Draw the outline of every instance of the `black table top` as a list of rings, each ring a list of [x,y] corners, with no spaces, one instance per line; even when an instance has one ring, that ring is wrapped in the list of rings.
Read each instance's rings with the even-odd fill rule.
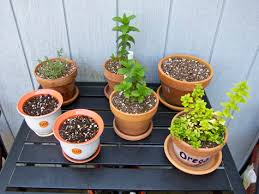
[[[189,175],[178,170],[167,160],[163,150],[163,144],[166,137],[169,133],[168,128],[172,119],[176,112],[171,110],[160,104],[157,113],[153,119],[154,128],[151,135],[147,138],[143,140],[135,142],[126,141],[118,137],[114,132],[112,127],[113,115],[110,110],[108,100],[104,97],[103,90],[105,83],[88,83],[79,82],[78,85],[80,92],[80,97],[72,104],[63,108],[63,111],[78,108],[84,108],[93,110],[102,116],[105,124],[105,129],[101,139],[101,151],[97,158],[86,164],[73,164],[65,159],[61,152],[61,148],[57,140],[53,136],[49,137],[39,137],[23,122],[16,138],[5,165],[0,176],[0,193],[17,193],[22,192],[26,193],[45,192],[72,192],[72,193],[85,191],[89,189],[98,190],[142,191],[231,191],[235,193],[245,193],[239,175],[227,145],[223,149],[223,161],[220,167],[211,174],[200,176]],[[154,89],[158,87],[157,83],[148,85]]]

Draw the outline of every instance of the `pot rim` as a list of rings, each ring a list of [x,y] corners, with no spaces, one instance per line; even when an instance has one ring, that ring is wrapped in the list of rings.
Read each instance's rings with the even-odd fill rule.
[[[152,112],[154,109],[158,107],[159,103],[159,99],[156,93],[156,91],[155,93],[152,89],[152,93],[156,98],[156,103],[154,107],[148,111],[143,113],[136,114],[132,114],[124,112],[118,109],[113,105],[112,100],[113,95],[117,92],[114,90],[111,94],[109,98],[109,103],[111,107],[112,105],[112,108],[116,110],[122,114],[126,115],[127,116],[132,116],[132,117],[136,116],[140,116],[145,115]]]
[[[189,85],[198,84],[211,80],[214,74],[214,71],[211,65],[212,64],[210,64],[204,60],[195,56],[186,54],[171,54],[161,59],[158,64],[158,69],[159,73],[160,73],[164,76],[168,78],[168,79],[181,84],[191,84]],[[164,61],[169,58],[176,58],[178,57],[183,58],[187,57],[188,58],[192,58],[204,64],[208,67],[210,71],[210,75],[206,79],[198,81],[192,82],[178,80],[168,75],[163,71],[161,66]]]
[[[228,137],[228,131],[226,128],[225,133],[224,140],[224,144],[221,144],[215,147],[211,148],[197,148],[197,149],[192,147],[192,146],[179,138],[174,136],[170,133],[173,139],[179,142],[184,146],[192,150],[198,152],[196,151],[204,153],[213,152],[220,149],[227,143]],[[171,122],[172,123],[173,123],[175,119],[185,113],[186,112],[182,111],[178,113],[173,117],[173,118]]]
[[[26,93],[22,96],[21,96],[17,104],[16,103],[16,108],[20,115],[25,116],[23,117],[36,118],[42,118],[47,117],[56,112],[60,109],[63,103],[63,99],[62,95],[58,92],[54,90],[50,89],[38,89],[40,90],[36,90],[29,92]],[[26,101],[31,98],[35,96],[38,96],[43,94],[48,94],[54,97],[58,100],[58,107],[51,112],[47,114],[38,116],[33,116],[26,114],[23,110],[23,106]]]
[[[40,80],[53,81],[60,81],[58,80],[63,81],[61,80],[65,79],[73,74],[77,71],[78,67],[78,66],[75,61],[72,60],[64,57],[62,57],[59,59],[69,62],[71,65],[72,63],[75,67],[74,72],[73,70],[70,74],[63,77],[62,77],[55,79],[46,79],[39,76],[38,76],[36,72],[37,70],[46,60],[41,62],[42,63],[38,63],[34,69],[34,74],[36,78]],[[53,58],[48,59],[51,61],[58,59],[58,57],[55,57]]]
[[[57,118],[55,122],[52,130],[54,135],[56,139],[64,143],[74,145],[86,145],[91,143],[98,139],[100,137],[104,130],[104,123],[100,115],[93,111],[86,109],[73,109],[62,114]],[[78,143],[74,143],[66,141],[59,135],[60,126],[67,118],[71,118],[79,115],[87,116],[95,120],[99,128],[97,134],[91,139],[85,142]],[[90,115],[92,116],[89,116]]]

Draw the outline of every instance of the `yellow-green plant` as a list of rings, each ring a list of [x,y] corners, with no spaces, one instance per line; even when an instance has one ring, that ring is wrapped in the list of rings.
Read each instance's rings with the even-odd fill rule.
[[[145,73],[144,69],[141,64],[136,61],[137,60],[132,59],[132,60],[121,61],[123,67],[119,69],[118,73],[124,75],[124,80],[119,84],[115,86],[115,91],[119,92],[123,92],[124,96],[127,98],[131,101],[136,101],[140,103],[144,101],[145,97],[149,96],[151,94],[152,90],[146,86],[146,82],[144,81]]]
[[[133,31],[139,32],[139,29],[134,26],[130,25],[131,20],[132,20],[137,16],[133,15],[130,15],[128,16],[124,13],[122,17],[113,17],[113,20],[119,25],[116,25],[113,29],[113,31],[116,31],[120,33],[120,34],[117,39],[118,45],[118,50],[117,57],[114,56],[116,55],[112,55],[112,60],[125,60],[127,59],[128,51],[127,49],[130,49],[133,43],[134,45],[135,43],[135,41],[133,36],[128,33],[133,32],[135,32]]]
[[[226,128],[225,123],[226,119],[233,119],[233,111],[239,111],[238,103],[246,103],[246,100],[249,96],[249,89],[246,80],[235,85],[227,95],[229,98],[228,102],[220,103],[223,107],[223,111],[215,111],[211,108],[207,108],[207,103],[201,98],[204,96],[204,92],[203,88],[198,84],[191,94],[187,94],[181,97],[182,104],[184,107],[184,114],[176,118],[171,124],[169,129],[171,134],[185,141],[193,147],[196,148],[200,148],[203,142],[211,142],[219,145],[224,143],[224,137]]]
[[[61,58],[63,55],[63,50],[62,48],[59,50],[57,50],[57,59],[55,60],[51,60],[47,57],[45,55],[44,60],[38,60],[41,64],[37,70],[39,74],[40,75],[44,77],[42,78],[49,79],[55,79],[59,78],[63,76],[66,70],[66,63],[61,60]]]

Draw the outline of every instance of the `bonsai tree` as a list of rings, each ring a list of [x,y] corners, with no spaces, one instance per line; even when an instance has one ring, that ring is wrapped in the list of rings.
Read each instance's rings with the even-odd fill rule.
[[[176,137],[186,142],[190,145],[195,148],[200,148],[209,143],[210,143],[212,148],[216,146],[224,143],[224,136],[227,129],[225,123],[227,119],[233,119],[233,111],[239,111],[238,103],[246,103],[246,100],[249,96],[249,88],[247,82],[243,81],[235,85],[227,95],[230,101],[222,103],[223,111],[215,111],[211,108],[206,107],[207,103],[201,98],[204,96],[204,91],[201,85],[197,85],[193,92],[191,94],[187,94],[181,97],[182,104],[184,107],[184,113],[175,119],[171,124],[169,129],[171,134]]]
[[[130,49],[133,43],[134,45],[135,43],[135,41],[132,35],[130,35],[130,32],[135,32],[133,31],[139,32],[139,29],[131,25],[130,26],[130,22],[137,16],[133,15],[128,16],[124,13],[122,17],[114,17],[113,20],[114,21],[118,24],[112,30],[117,32],[121,34],[117,37],[118,49],[117,56],[116,56],[113,54],[111,58],[116,61],[119,60],[119,61],[127,59],[128,51],[127,49]]]
[[[149,96],[151,94],[152,90],[146,86],[146,82],[144,80],[145,71],[141,64],[136,61],[137,60],[131,59],[133,60],[129,60],[121,61],[123,67],[119,69],[118,73],[124,75],[124,80],[119,84],[115,86],[115,91],[119,92],[123,92],[124,97],[131,101],[133,101],[141,103],[144,101],[145,97]]]
[[[57,50],[57,57],[55,60],[51,60],[47,57],[45,55],[44,60],[38,60],[38,62],[44,64],[44,65],[39,66],[39,68],[37,70],[37,74],[46,79],[56,79],[61,77],[65,74],[67,67],[67,65],[64,60],[63,62],[61,59],[63,55],[63,50],[62,48],[59,50]]]

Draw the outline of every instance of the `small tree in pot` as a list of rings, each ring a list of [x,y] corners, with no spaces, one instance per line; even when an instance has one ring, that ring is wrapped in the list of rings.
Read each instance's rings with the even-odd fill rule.
[[[122,66],[121,61],[129,59],[128,58],[128,51],[135,42],[134,37],[129,33],[134,32],[139,32],[139,29],[135,27],[130,25],[130,22],[137,16],[133,15],[128,16],[124,13],[122,17],[114,17],[113,20],[120,25],[116,25],[113,29],[113,31],[120,33],[120,34],[117,39],[118,47],[118,51],[116,56],[113,54],[110,59],[107,60],[104,64],[104,75],[108,82],[108,84],[104,90],[106,97],[110,97],[109,96],[113,90],[115,85],[119,83],[123,80],[123,75],[119,74],[118,71]]]
[[[230,92],[226,93],[229,97],[229,101],[222,103],[223,109],[222,111],[215,111],[211,108],[206,108],[206,102],[201,98],[205,95],[201,85],[197,85],[193,92],[191,94],[187,94],[181,98],[182,104],[185,108],[183,112],[178,113],[173,119],[170,128],[171,136],[167,137],[172,139],[172,147],[166,147],[166,149],[173,149],[178,158],[182,162],[191,166],[198,166],[206,164],[208,161],[221,151],[228,138],[228,133],[225,124],[226,119],[233,119],[232,111],[239,111],[239,107],[237,105],[240,103],[246,103],[246,98],[250,96],[248,92],[249,88],[246,82],[239,82]]]
[[[58,57],[49,59],[48,57],[45,57],[44,60],[39,60],[39,64],[36,67],[34,71],[37,80],[42,87],[46,89],[53,89],[61,93],[63,97],[64,100],[63,105],[67,105],[75,100],[79,93],[78,89],[75,85],[75,79],[77,75],[77,70],[78,68],[75,62],[69,59],[62,57],[63,53],[63,49],[61,49],[57,51],[57,56]]]
[[[115,118],[113,125],[116,133],[121,137],[128,140],[138,140],[142,139],[146,137],[151,133],[152,129],[152,118],[157,111],[159,101],[156,93],[146,86],[146,82],[144,80],[145,71],[144,70],[140,63],[133,59],[133,60],[122,61],[123,68],[119,69],[120,74],[124,75],[125,79],[119,84],[115,86],[115,91],[111,94],[110,99],[110,106]]]

